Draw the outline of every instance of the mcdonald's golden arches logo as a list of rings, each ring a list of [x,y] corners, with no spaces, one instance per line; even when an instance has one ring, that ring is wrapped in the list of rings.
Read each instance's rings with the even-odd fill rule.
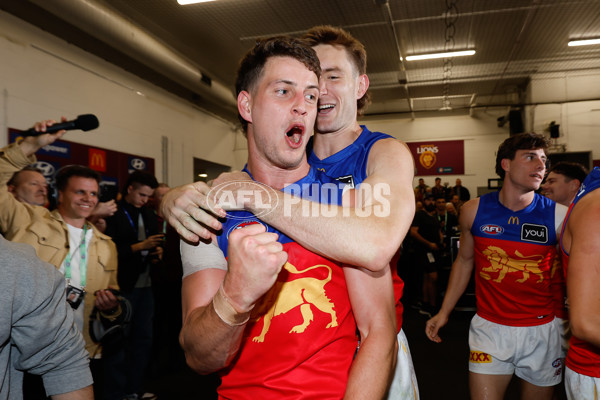
[[[519,218],[515,216],[511,216],[508,220],[508,224],[514,224],[519,225]]]
[[[96,171],[102,172],[106,172],[106,152],[102,150],[93,148],[89,148],[89,167]]]

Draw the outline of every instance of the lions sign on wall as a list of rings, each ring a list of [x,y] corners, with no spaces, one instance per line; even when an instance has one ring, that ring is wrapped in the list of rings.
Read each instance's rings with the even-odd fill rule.
[[[464,175],[464,140],[452,140],[450,141],[409,142],[407,144],[414,158],[416,167],[416,176],[441,175]]]

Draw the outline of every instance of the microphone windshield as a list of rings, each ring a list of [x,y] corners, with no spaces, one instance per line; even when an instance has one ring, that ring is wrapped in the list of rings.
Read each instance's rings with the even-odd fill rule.
[[[92,114],[82,114],[84,115],[79,115],[75,121],[74,120],[76,129],[80,129],[83,131],[87,131],[95,129],[99,126],[99,122],[96,116]]]

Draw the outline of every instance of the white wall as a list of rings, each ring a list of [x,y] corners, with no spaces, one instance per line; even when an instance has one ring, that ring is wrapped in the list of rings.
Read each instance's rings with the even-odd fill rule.
[[[560,125],[560,137],[556,140],[556,144],[565,144],[567,151],[592,151],[593,159],[600,159],[600,73],[596,71],[582,71],[575,73],[546,75],[532,78],[530,85],[531,102],[540,104],[530,107],[528,113],[534,130],[542,132],[547,128],[549,123],[553,121]],[[554,101],[556,104],[545,104]]]
[[[552,120],[560,125],[560,137],[553,144],[564,145],[567,151],[592,151],[592,159],[600,159],[600,73],[596,71],[581,71],[574,73],[533,76],[528,88],[527,99],[532,105],[526,106],[524,114],[524,125],[526,130],[549,135],[548,126]],[[460,177],[464,185],[475,195],[477,186],[487,186],[487,178],[498,178],[494,171],[496,151],[500,143],[509,137],[509,123],[500,129],[497,125],[497,118],[508,113],[508,108],[477,108],[473,116],[463,115],[417,114],[414,120],[407,115],[381,118],[367,117],[362,120],[371,130],[378,130],[392,135],[407,142],[415,141],[465,139],[465,176],[443,175],[441,180],[454,186],[455,178]],[[433,185],[435,176],[423,177],[428,185]]]
[[[63,116],[72,119],[81,114],[91,113],[96,115],[101,123],[99,128],[90,132],[70,131],[64,138],[71,141],[154,158],[157,178],[162,181],[162,152],[161,137],[168,136],[168,184],[175,185],[191,182],[194,156],[240,169],[246,155],[236,156],[236,126],[195,108],[189,103],[113,65],[8,14],[0,10],[0,106],[0,139],[0,147],[7,144],[6,128],[26,129],[32,126],[35,121]]]
[[[455,115],[435,116],[419,115],[413,120],[408,117],[400,118],[377,119],[369,117],[360,121],[368,126],[370,130],[376,130],[387,133],[406,142],[437,140],[464,140],[465,168],[465,175],[441,175],[442,183],[448,182],[450,186],[454,186],[456,178],[461,178],[463,186],[469,189],[472,196],[477,195],[477,186],[487,186],[488,178],[499,178],[495,173],[495,158],[496,150],[501,142],[509,137],[508,124],[501,128],[497,127],[497,118],[506,114],[506,108],[476,110],[472,117],[468,115]],[[435,176],[424,176],[426,184],[433,186]],[[418,183],[416,177],[414,187]]]

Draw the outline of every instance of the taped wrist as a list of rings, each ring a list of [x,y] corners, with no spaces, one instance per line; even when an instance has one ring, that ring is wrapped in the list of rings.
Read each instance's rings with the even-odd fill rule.
[[[250,311],[242,313],[238,313],[230,303],[228,298],[225,293],[221,284],[212,301],[213,307],[216,313],[220,318],[225,323],[230,326],[239,326],[247,323],[250,317]]]

